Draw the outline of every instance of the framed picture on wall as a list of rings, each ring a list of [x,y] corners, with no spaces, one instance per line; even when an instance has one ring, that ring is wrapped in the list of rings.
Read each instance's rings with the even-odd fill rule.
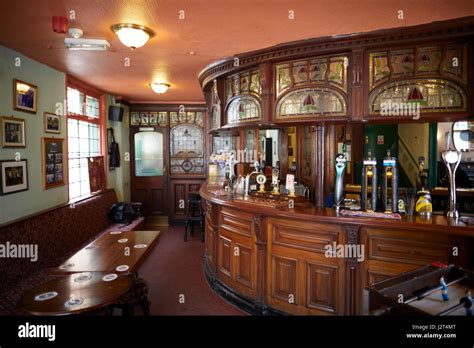
[[[25,124],[25,120],[11,117],[0,117],[0,121],[1,129],[0,133],[2,136],[2,147],[26,147]]]
[[[158,125],[159,121],[158,123],[158,112],[150,112],[149,115],[149,125]]]
[[[137,112],[132,112],[130,118],[131,125],[140,125],[140,114]]]
[[[14,109],[19,111],[23,111],[33,113],[37,113],[37,102],[38,88],[34,85],[18,80],[14,79],[13,84],[13,97]]]
[[[43,185],[44,190],[65,185],[66,177],[65,173],[66,165],[64,164],[65,158],[64,139],[42,137],[42,163]]]
[[[46,133],[54,133],[58,134],[61,133],[61,120],[60,116],[57,115],[52,113],[46,112],[44,112],[44,129]]]
[[[141,122],[140,120],[141,125],[149,125],[149,117],[148,113],[143,112],[141,113],[140,114]]]
[[[0,161],[0,177],[1,185],[0,192],[2,195],[14,193],[28,190],[27,159],[17,161],[13,160],[8,160]]]

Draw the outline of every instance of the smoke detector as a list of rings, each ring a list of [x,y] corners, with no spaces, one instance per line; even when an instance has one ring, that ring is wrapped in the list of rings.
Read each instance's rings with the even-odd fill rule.
[[[68,31],[71,37],[75,38],[76,39],[81,38],[83,35],[83,30],[82,30],[78,28],[70,28]]]

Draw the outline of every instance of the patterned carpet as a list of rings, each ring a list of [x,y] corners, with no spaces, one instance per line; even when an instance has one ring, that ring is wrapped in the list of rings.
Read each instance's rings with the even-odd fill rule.
[[[149,286],[149,300],[151,304],[151,315],[245,315],[245,313],[227,302],[220,297],[210,288],[205,279],[203,267],[204,244],[200,240],[197,232],[194,237],[189,237],[187,242],[183,241],[184,231],[184,226],[170,226],[168,227],[157,227],[162,233],[160,240],[139,270],[139,276],[145,279]]]

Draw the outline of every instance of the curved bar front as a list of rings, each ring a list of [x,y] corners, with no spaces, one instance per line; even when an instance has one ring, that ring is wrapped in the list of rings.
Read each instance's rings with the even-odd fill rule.
[[[210,286],[227,299],[252,314],[336,315],[364,315],[364,288],[370,284],[433,262],[443,262],[465,267],[473,266],[469,256],[474,239],[474,228],[463,223],[450,220],[442,216],[433,216],[428,219],[402,216],[402,220],[375,219],[339,216],[334,209],[320,208],[307,204],[291,208],[268,201],[227,194],[216,184],[204,183],[199,192],[205,202],[205,273]]]

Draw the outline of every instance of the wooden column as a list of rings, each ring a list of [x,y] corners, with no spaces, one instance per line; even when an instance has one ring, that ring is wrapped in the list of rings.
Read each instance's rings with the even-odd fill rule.
[[[325,127],[323,124],[319,124],[315,127],[316,139],[315,164],[315,178],[316,176],[315,185],[315,205],[323,207],[324,205],[324,190],[325,164]]]

